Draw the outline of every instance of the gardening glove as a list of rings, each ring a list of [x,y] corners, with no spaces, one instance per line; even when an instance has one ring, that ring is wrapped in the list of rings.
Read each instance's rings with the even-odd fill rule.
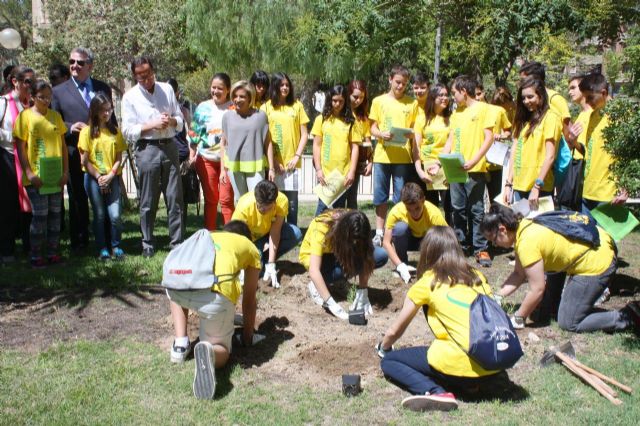
[[[396,268],[396,272],[400,275],[401,279],[406,283],[404,284],[408,284],[411,278],[411,273],[407,264],[403,263],[400,263]]]
[[[525,327],[525,322],[524,318],[519,316],[514,315],[510,317],[510,318],[512,326],[517,330],[520,329],[524,329]]]
[[[340,319],[344,320],[348,320],[349,316],[343,309],[333,298],[334,297],[330,297],[324,302],[323,306],[327,308],[333,315]]]
[[[383,359],[385,356],[385,355],[394,350],[394,349],[393,345],[390,349],[385,350],[382,346],[382,342],[380,341],[375,347],[375,349],[379,358]]]
[[[270,281],[273,288],[279,288],[280,286],[277,276],[276,265],[275,263],[267,263],[265,266],[265,272],[263,278],[264,281]]]
[[[503,298],[504,297],[498,294],[495,294],[494,293],[493,298],[500,306],[502,306]]]
[[[349,310],[354,310],[363,309],[365,316],[370,316],[373,312],[372,307],[368,298],[368,289],[367,288],[363,289],[357,289],[355,298]]]

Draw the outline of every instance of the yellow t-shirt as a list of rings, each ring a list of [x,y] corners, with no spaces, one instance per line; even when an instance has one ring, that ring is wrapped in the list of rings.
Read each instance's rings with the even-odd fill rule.
[[[355,129],[354,131],[361,135],[362,141],[367,138],[371,137],[370,127],[371,128],[370,122],[368,118],[361,119],[354,114],[355,121],[353,125]]]
[[[610,154],[604,148],[606,141],[602,133],[609,123],[608,116],[601,110],[595,110],[590,113],[588,125],[583,133],[585,137],[581,139],[585,144],[585,163],[584,176],[583,197],[589,200],[604,202],[609,202],[615,197],[617,190],[616,184],[613,180],[609,168],[614,161]]]
[[[508,117],[507,111],[502,107],[497,105],[489,104],[488,105],[490,109],[491,113],[495,115],[495,124],[493,130],[493,135],[500,135],[503,131],[512,127],[512,123],[510,121]],[[503,166],[487,162],[487,170],[492,171],[501,170]]]
[[[14,124],[13,132],[13,136],[25,142],[26,144],[26,154],[32,171],[35,175],[40,176],[40,159],[47,157],[62,157],[62,144],[64,143],[61,137],[66,133],[67,128],[60,114],[54,110],[48,109],[45,116],[36,113],[29,108],[22,111],[18,116]],[[23,186],[30,186],[31,184],[24,171],[23,176]]]
[[[326,122],[320,114],[315,120],[311,132],[312,136],[319,136],[321,139],[321,145],[320,160],[323,173],[327,176],[332,170],[337,169],[344,176],[349,172],[351,155],[351,143],[359,143],[362,141],[362,137],[355,125],[349,124],[340,119],[331,116]]]
[[[610,266],[614,256],[614,244],[609,234],[599,227],[600,245],[597,249],[591,249],[576,262],[575,261],[590,247],[586,244],[572,241],[542,225],[537,224],[527,219],[523,219],[520,224],[516,233],[515,251],[523,267],[528,267],[542,259],[545,272],[557,272],[562,271],[574,262],[575,264],[565,271],[570,275],[582,275],[591,276],[598,275],[606,271]]]
[[[387,94],[383,94],[373,99],[369,115],[369,119],[377,123],[378,129],[382,132],[389,131],[393,127],[405,128],[412,129],[417,115],[418,107],[418,103],[411,97],[405,96],[399,100]],[[412,163],[411,148],[411,143],[408,139],[404,147],[392,146],[385,146],[383,140],[378,139],[376,144],[373,161],[376,163],[395,164],[403,164]]]
[[[581,132],[576,141],[584,146],[585,144],[586,133],[588,132],[588,128],[590,116],[592,111],[591,109],[585,111],[581,111],[578,115],[574,123],[581,123],[583,128],[582,134]],[[573,152],[573,158],[579,160],[584,158],[584,154],[581,154],[579,150],[575,149]]]
[[[270,133],[275,149],[275,160],[285,165],[294,158],[301,136],[300,127],[306,124],[310,121],[300,101],[295,101],[293,105],[288,105],[273,107],[270,100],[260,107],[267,115]],[[301,162],[299,158],[296,168],[301,168]]]
[[[124,141],[122,134],[118,128],[116,135],[111,133],[108,129],[100,129],[100,135],[96,138],[90,138],[90,127],[86,126],[79,134],[78,148],[83,151],[89,153],[89,160],[93,167],[102,174],[106,174],[110,172],[114,165],[117,153],[119,153],[127,150],[127,146]],[[122,169],[122,162],[117,172],[120,174]],[[86,171],[86,169],[83,165],[83,170]]]
[[[488,104],[481,102],[476,102],[472,106],[457,110],[452,115],[450,121],[450,126],[453,137],[452,153],[461,153],[465,161],[469,161],[481,148],[485,138],[484,129],[494,130],[496,117],[491,112]],[[482,157],[474,167],[468,172],[487,172],[487,167],[486,157]]]
[[[256,246],[244,236],[233,233],[221,231],[211,232],[211,237],[214,243],[216,254],[214,265],[214,274],[219,278],[219,282],[213,286],[213,290],[228,298],[233,304],[237,303],[239,297],[242,292],[242,287],[238,279],[238,275],[241,270],[249,268],[261,269],[261,265],[260,254]]]
[[[554,112],[560,117],[562,121],[571,117],[569,108],[568,103],[562,95],[555,91],[547,88],[546,90],[550,109]]]
[[[321,257],[323,254],[332,253],[332,249],[325,235],[329,232],[330,227],[327,222],[331,220],[331,216],[334,212],[329,210],[314,218],[310,223],[301,245],[299,253],[299,261],[308,271],[310,266],[310,259],[311,255],[316,255]]]
[[[413,236],[419,238],[424,236],[430,227],[439,225],[442,226],[448,226],[438,207],[427,201],[424,201],[424,207],[422,215],[418,220],[414,220],[408,212],[405,203],[401,202],[393,206],[387,216],[386,225],[386,229],[392,230],[398,222],[403,222],[407,223]]]
[[[443,116],[437,115],[426,125],[426,116],[423,114],[418,114],[414,127],[414,132],[422,134],[422,142],[419,148],[421,161],[424,162],[437,160],[438,156],[444,147],[447,141],[450,129],[448,124],[445,120]]]
[[[275,208],[263,215],[258,210],[254,192],[252,191],[240,196],[231,219],[244,221],[248,226],[252,234],[252,240],[255,241],[269,233],[273,222],[275,221],[276,217],[287,217],[289,205],[287,197],[281,192],[279,192],[275,203]]]
[[[444,374],[461,377],[480,377],[494,374],[498,371],[485,370],[474,361],[459,347],[458,343],[468,350],[469,334],[469,308],[478,293],[491,295],[491,289],[483,275],[477,272],[483,283],[470,288],[464,284],[451,285],[447,283],[439,284],[431,291],[431,284],[435,275],[430,271],[426,271],[422,277],[408,290],[407,297],[417,306],[428,306],[427,321],[435,337],[427,353],[427,361],[430,366]]]
[[[545,141],[549,139],[553,139],[557,149],[560,138],[562,134],[562,125],[560,119],[554,112],[549,109],[541,121],[527,138],[525,136],[529,128],[529,124],[525,125],[514,145],[515,154],[513,168],[514,172],[513,179],[513,189],[521,191],[530,191],[533,187],[540,171],[546,155],[545,145]],[[552,191],[554,183],[553,167],[551,167],[544,180],[543,191]]]

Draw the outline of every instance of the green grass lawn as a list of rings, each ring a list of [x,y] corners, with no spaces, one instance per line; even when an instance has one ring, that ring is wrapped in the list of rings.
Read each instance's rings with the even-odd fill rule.
[[[126,328],[124,333],[103,333],[93,337],[72,337],[85,312],[96,306],[103,306],[107,323],[113,305],[128,314],[127,321],[142,321],[141,305],[134,301],[152,299],[156,293],[168,241],[164,215],[160,214],[157,229],[160,251],[150,260],[141,258],[137,214],[126,213],[123,246],[128,255],[123,262],[99,262],[96,251],[83,256],[73,255],[65,248],[66,266],[33,272],[23,257],[17,265],[0,268],[0,424],[416,424],[449,422],[453,424],[531,424],[535,425],[612,424],[636,425],[640,416],[640,341],[633,333],[576,335],[560,331],[555,324],[541,328],[527,328],[525,333],[534,332],[544,340],[538,344],[522,338],[526,355],[509,374],[512,383],[504,389],[489,389],[487,394],[464,397],[461,408],[457,412],[418,414],[402,410],[398,404],[405,394],[378,375],[365,383],[363,393],[354,399],[341,395],[339,376],[327,379],[336,386],[306,384],[269,374],[269,363],[287,355],[283,349],[273,351],[273,361],[255,362],[238,351],[237,356],[243,359],[217,372],[218,384],[215,401],[198,401],[192,396],[193,360],[181,365],[170,365],[166,348],[133,326]],[[632,396],[619,392],[623,406],[614,406],[559,365],[541,368],[537,365],[545,347],[570,339],[575,343],[581,361],[633,387],[635,391]],[[623,261],[611,306],[618,306],[635,297],[640,289],[640,232],[634,232],[620,244]],[[510,271],[505,255],[497,259],[494,267],[485,271],[495,289]],[[46,344],[30,341],[27,335],[18,346],[15,330],[20,328],[44,339],[48,330],[70,329],[63,338],[49,337]],[[279,293],[259,293],[259,307],[276,303],[278,297],[293,297],[293,290],[284,285]],[[166,323],[168,312],[163,304],[157,311],[156,327],[169,338],[171,326]],[[300,213],[300,226],[306,228],[316,205],[304,204]],[[191,214],[188,225],[189,234],[198,228],[203,218]],[[421,332],[427,342],[433,339],[422,319]],[[355,337],[367,329],[344,326]],[[390,273],[381,271],[376,286],[389,279]],[[305,362],[298,361],[300,376],[305,373]],[[60,311],[68,312],[65,320],[58,319]],[[365,205],[366,212],[372,217],[371,205]],[[285,258],[294,261],[296,251]],[[164,303],[157,295],[156,305]],[[35,322],[30,324],[31,311]]]

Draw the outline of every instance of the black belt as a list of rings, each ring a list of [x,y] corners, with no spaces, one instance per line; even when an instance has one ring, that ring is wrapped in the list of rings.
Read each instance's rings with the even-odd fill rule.
[[[171,142],[174,140],[171,138],[166,138],[164,139],[142,139],[138,140],[139,143],[156,144],[166,144]]]

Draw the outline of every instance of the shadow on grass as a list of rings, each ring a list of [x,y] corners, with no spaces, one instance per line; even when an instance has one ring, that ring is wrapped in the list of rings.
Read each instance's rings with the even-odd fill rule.
[[[629,296],[637,295],[640,291],[640,279],[624,274],[616,274],[610,285],[610,290],[613,295]]]
[[[234,343],[231,364],[237,364],[244,368],[250,368],[255,366],[259,366],[271,360],[277,351],[279,346],[285,341],[293,338],[294,334],[285,329],[289,326],[289,319],[285,317],[272,316],[265,319],[257,328],[257,333],[264,335],[266,339],[252,347],[243,347]],[[242,328],[237,328],[241,333]]]
[[[529,398],[529,393],[526,389],[512,381],[509,377],[507,372],[504,371],[493,376],[487,377],[481,380],[478,388],[470,391],[468,387],[464,388],[457,388],[452,385],[452,390],[459,399],[466,402],[485,402],[498,401],[502,403],[507,402],[520,402]]]
[[[630,333],[622,339],[622,346],[626,349],[630,351],[636,352],[640,352],[640,336],[636,334]]]

